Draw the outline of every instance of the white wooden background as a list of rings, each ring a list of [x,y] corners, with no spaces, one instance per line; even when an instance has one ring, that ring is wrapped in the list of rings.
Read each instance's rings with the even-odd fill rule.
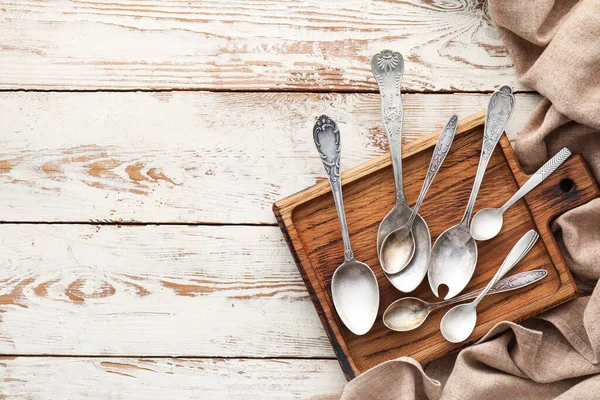
[[[485,107],[489,93],[502,82],[514,85],[519,103],[508,131],[516,134],[540,98],[518,82],[497,30],[491,24],[485,1],[468,0],[347,1],[29,0],[0,0],[0,272],[0,398],[48,399],[107,398],[288,399],[339,389],[346,383],[270,209],[275,200],[313,184],[324,175],[310,136],[315,117],[324,111],[340,122],[344,141],[343,170],[385,152],[387,142],[379,116],[379,101],[369,63],[372,55],[385,47],[401,51],[405,57],[405,141],[441,127],[453,111],[463,118]]]

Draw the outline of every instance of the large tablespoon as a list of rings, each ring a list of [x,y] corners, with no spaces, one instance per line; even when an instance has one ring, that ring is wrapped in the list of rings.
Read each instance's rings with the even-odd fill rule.
[[[343,323],[356,335],[362,335],[368,332],[373,325],[377,315],[379,304],[379,292],[378,283],[375,275],[369,266],[355,259],[351,246],[344,210],[340,172],[340,134],[336,123],[325,115],[321,115],[316,121],[313,131],[313,138],[328,177],[332,192],[336,209],[340,223],[344,250],[344,262],[335,271],[332,277],[331,288],[334,306]]]
[[[530,230],[519,240],[511,250],[501,266],[488,284],[480,294],[470,303],[457,305],[448,311],[441,320],[440,327],[441,332],[445,339],[453,343],[458,343],[467,339],[471,334],[475,327],[477,319],[477,314],[476,307],[495,284],[501,278],[513,268],[531,249],[539,238],[539,234],[535,230]]]
[[[415,240],[413,230],[413,223],[426,194],[449,151],[455,135],[457,127],[458,117],[454,114],[449,120],[441,133],[435,146],[427,172],[420,193],[409,218],[404,225],[388,234],[384,240],[380,252],[379,259],[384,270],[388,273],[397,273],[406,268],[412,259],[415,252]]]
[[[475,240],[482,241],[488,240],[496,236],[501,230],[503,223],[503,215],[506,210],[537,186],[560,166],[571,154],[569,148],[564,148],[542,166],[501,208],[485,208],[476,213],[471,222],[470,230],[471,234]]]
[[[469,222],[476,198],[484,176],[487,165],[495,148],[514,109],[515,99],[511,87],[504,85],[492,94],[487,109],[481,155],[473,186],[463,218],[459,223],[443,232],[436,240],[432,248],[428,269],[428,279],[433,293],[438,298],[438,289],[441,284],[445,284],[449,288],[445,300],[454,297],[464,289],[470,280],[475,269],[478,257],[477,246],[469,231]]]
[[[406,201],[403,185],[401,148],[402,140],[403,111],[401,96],[401,82],[404,71],[404,62],[401,53],[389,50],[384,50],[372,56],[371,69],[380,91],[381,113],[389,144],[389,149],[392,162],[395,191],[395,204],[379,225],[376,239],[377,243],[377,256],[379,256],[384,240],[388,234],[405,224],[412,212]],[[382,267],[387,277],[396,288],[404,291],[416,286],[422,281],[428,264],[431,247],[431,239],[429,229],[424,220],[417,213],[413,229],[416,235],[416,247],[415,254],[408,268],[414,269],[411,273],[400,276],[389,273]]]
[[[466,294],[447,300],[431,303],[415,297],[406,297],[398,299],[388,306],[383,315],[382,319],[385,326],[390,329],[396,331],[408,331],[416,329],[424,323],[430,313],[440,308],[453,304],[476,298],[483,290],[482,288]],[[541,280],[547,276],[547,271],[543,269],[538,269],[529,271],[522,272],[501,280],[492,287],[488,294],[497,294],[519,289],[530,285]]]

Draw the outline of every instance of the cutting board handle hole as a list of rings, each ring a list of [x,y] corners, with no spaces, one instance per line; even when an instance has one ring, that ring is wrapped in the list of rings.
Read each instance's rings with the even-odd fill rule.
[[[574,190],[575,188],[575,184],[573,180],[569,178],[564,178],[566,179],[562,179],[559,183],[559,187],[564,193],[568,193]]]

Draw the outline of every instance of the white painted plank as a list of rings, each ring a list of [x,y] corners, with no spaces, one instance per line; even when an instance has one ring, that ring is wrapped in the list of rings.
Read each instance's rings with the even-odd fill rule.
[[[334,357],[333,351],[278,227],[200,226],[106,226],[55,224],[0,224],[0,247],[2,251],[0,266],[0,354],[11,355],[43,354],[243,357]]]
[[[2,56],[0,60],[0,89],[168,89],[172,88],[270,90],[347,91],[375,90],[375,84],[370,71],[370,58],[385,47],[403,51],[407,61],[404,87],[413,91],[488,91],[503,83],[511,83],[518,89],[525,89],[517,80],[512,63],[495,27],[491,24],[485,2],[471,0],[458,2],[427,2],[412,0],[400,2],[347,0],[329,1],[206,1],[198,2],[155,0],[142,2],[134,0],[48,0],[44,1],[15,0],[3,3],[0,15],[0,36],[2,40]]]
[[[141,359],[127,358],[77,358],[19,357],[15,358],[0,358],[0,398],[21,399],[177,399],[243,400],[252,399],[298,399],[323,392],[340,391],[346,381],[336,360],[305,360],[199,359],[145,358]]]
[[[315,117],[325,112],[338,121],[342,132],[343,147],[342,168],[347,169],[383,153],[387,145],[379,114],[379,96],[375,94],[234,93],[180,92],[152,93],[16,93],[0,93],[0,215],[3,221],[117,221],[198,223],[275,223],[271,208],[273,201],[314,184],[324,174],[312,142],[312,127]],[[408,94],[404,96],[405,118],[405,140],[412,140],[443,126],[453,112],[465,117],[485,107],[490,96],[477,94],[443,95]],[[521,126],[539,101],[538,95],[518,94],[517,108],[508,130],[512,136]]]

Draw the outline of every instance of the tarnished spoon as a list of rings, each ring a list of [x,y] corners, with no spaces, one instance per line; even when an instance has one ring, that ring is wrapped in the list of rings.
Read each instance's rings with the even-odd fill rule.
[[[478,259],[477,246],[469,230],[469,223],[477,195],[488,163],[495,148],[514,109],[515,99],[511,87],[504,85],[492,94],[487,109],[481,155],[474,183],[463,218],[459,223],[443,232],[436,240],[431,251],[431,255],[428,270],[428,277],[431,289],[437,298],[440,284],[444,284],[449,288],[445,300],[454,297],[464,289],[472,277]]]
[[[482,241],[488,240],[496,236],[501,230],[503,223],[503,215],[506,210],[537,186],[560,166],[571,154],[569,148],[564,148],[542,166],[501,208],[485,208],[476,213],[471,222],[470,230],[471,234],[475,240]]]
[[[422,325],[431,312],[446,306],[475,298],[484,290],[482,288],[451,299],[433,303],[427,302],[415,297],[405,297],[397,300],[388,306],[383,315],[383,322],[386,327],[395,331],[408,331],[413,330]],[[501,280],[492,287],[488,294],[497,294],[519,289],[530,285],[541,280],[547,276],[547,271],[543,269],[538,269],[529,271],[522,272]]]
[[[405,224],[412,212],[407,203],[404,194],[402,174],[401,140],[402,134],[403,113],[400,88],[404,70],[403,56],[399,53],[388,50],[383,50],[372,58],[371,65],[372,71],[380,91],[381,112],[388,140],[392,162],[395,187],[395,203],[393,207],[380,223],[377,234],[377,255],[379,256],[383,242],[389,233]],[[429,230],[424,220],[417,214],[413,229],[416,239],[416,255],[407,268],[418,267],[427,268],[431,246],[431,240]],[[400,289],[396,279],[391,278],[393,271],[387,271],[386,266],[382,265],[382,269],[393,284]]]
[[[386,266],[386,272],[391,272],[396,273],[401,271],[406,267],[412,259],[415,252],[415,240],[412,228],[414,220],[428,190],[448,153],[454,138],[457,127],[458,117],[454,114],[449,120],[441,133],[435,146],[429,166],[420,193],[409,218],[405,224],[399,228],[391,232],[384,240],[379,257],[381,264]]]
[[[467,339],[471,334],[475,327],[477,319],[477,306],[495,284],[501,278],[513,268],[531,249],[539,238],[539,234],[535,230],[530,230],[519,240],[511,250],[501,266],[488,284],[480,294],[470,303],[457,305],[448,311],[441,320],[440,327],[441,332],[445,339],[453,343],[458,343]]]
[[[318,118],[313,130],[313,138],[328,177],[332,192],[336,209],[340,223],[344,249],[344,261],[333,273],[331,285],[332,297],[335,308],[342,321],[350,331],[357,335],[362,335],[368,332],[373,325],[377,315],[379,304],[379,291],[377,279],[369,266],[355,259],[351,246],[344,210],[340,170],[340,134],[336,123],[324,114]]]

